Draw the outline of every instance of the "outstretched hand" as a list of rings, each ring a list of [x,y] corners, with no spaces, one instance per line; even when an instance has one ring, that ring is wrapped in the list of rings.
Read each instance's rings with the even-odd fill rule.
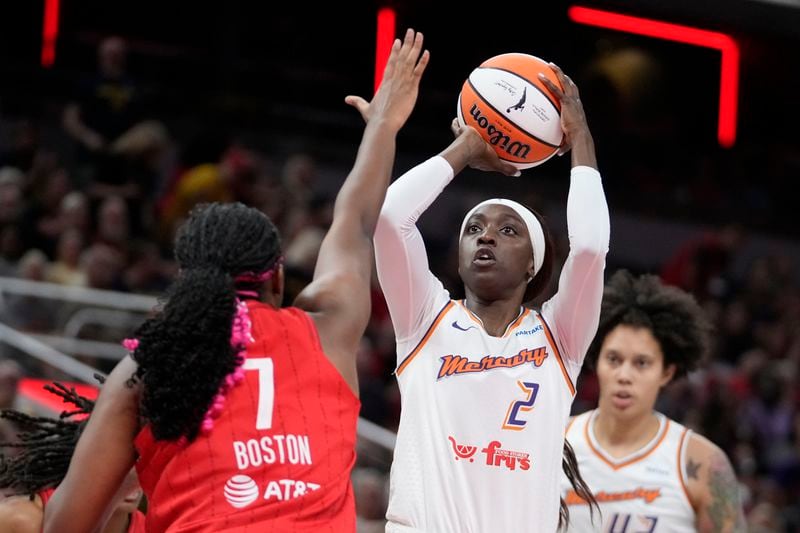
[[[580,133],[588,132],[588,125],[577,87],[570,77],[563,73],[559,67],[551,62],[550,65],[562,86],[563,90],[555,84],[543,74],[539,72],[539,78],[559,101],[561,105],[561,125],[565,136],[557,154],[562,155],[571,149],[573,140]]]
[[[458,141],[463,142],[466,152],[466,165],[474,169],[485,171],[493,171],[502,173],[509,176],[519,176],[520,172],[518,168],[502,160],[495,151],[481,136],[475,129],[469,126],[462,126],[456,117],[451,124],[451,130]]]
[[[380,87],[370,103],[360,96],[348,95],[344,101],[358,110],[366,122],[379,118],[386,121],[397,130],[403,126],[414,107],[417,98],[420,79],[428,63],[430,55],[427,50],[421,53],[424,35],[409,28],[406,32],[403,42],[395,38],[384,72]]]

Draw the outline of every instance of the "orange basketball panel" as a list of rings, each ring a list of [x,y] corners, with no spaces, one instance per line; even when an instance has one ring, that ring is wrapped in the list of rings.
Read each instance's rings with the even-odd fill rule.
[[[517,164],[532,165],[544,160],[553,155],[557,148],[543,142],[519,127],[493,108],[477,93],[468,80],[464,85],[460,97],[460,117],[464,123],[476,129],[481,135],[493,148],[501,159]]]
[[[508,53],[496,56],[487,60],[480,65],[480,67],[489,67],[502,69],[512,72],[525,79],[540,89],[553,103],[556,108],[560,111],[560,102],[538,78],[538,74],[542,73],[552,82],[558,87],[564,90],[555,73],[548,63],[534,56],[520,53]]]

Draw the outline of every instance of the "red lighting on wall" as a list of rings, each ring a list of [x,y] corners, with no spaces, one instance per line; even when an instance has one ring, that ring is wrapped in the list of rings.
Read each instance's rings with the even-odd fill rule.
[[[42,39],[41,62],[42,67],[47,68],[52,67],[55,61],[56,51],[56,42],[58,34],[60,0],[45,0],[44,5],[44,10]]]
[[[374,88],[376,92],[381,83],[384,69],[389,57],[395,36],[396,13],[393,9],[384,7],[378,11],[377,20],[376,52],[375,67]]]
[[[575,6],[568,8],[568,15],[571,20],[577,23],[698,46],[715,49],[721,51],[721,69],[719,97],[718,140],[721,146],[729,148],[735,144],[737,123],[739,70],[740,54],[737,42],[730,36],[722,33],[681,25],[590,8]]]
[[[62,399],[54,394],[47,391],[43,388],[46,385],[51,384],[51,380],[46,380],[35,378],[24,378],[19,382],[18,389],[19,395],[26,400],[35,404],[38,409],[51,412],[53,416],[57,415],[63,411],[71,411],[76,409],[70,404],[66,404]],[[62,381],[65,386],[72,388],[80,395],[91,400],[96,400],[99,394],[99,390],[97,386],[79,383]],[[74,418],[78,420],[85,418],[85,414]]]

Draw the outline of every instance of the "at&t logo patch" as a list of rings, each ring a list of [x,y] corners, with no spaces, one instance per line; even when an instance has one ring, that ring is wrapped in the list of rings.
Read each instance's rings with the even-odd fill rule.
[[[236,508],[243,508],[251,504],[259,497],[260,491],[255,481],[248,476],[244,475],[235,475],[226,482],[224,489],[224,495],[229,504]]]

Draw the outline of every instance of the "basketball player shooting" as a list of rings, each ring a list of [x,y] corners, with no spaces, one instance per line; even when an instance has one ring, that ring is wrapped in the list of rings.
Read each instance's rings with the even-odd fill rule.
[[[561,104],[561,122],[566,141],[561,151],[572,150],[571,181],[567,204],[570,251],[562,269],[557,292],[538,312],[522,305],[544,292],[553,271],[554,251],[541,215],[509,199],[491,199],[477,205],[464,217],[459,234],[459,271],[467,298],[455,302],[429,268],[424,242],[415,222],[465,166],[515,176],[517,168],[503,161],[473,128],[454,125],[455,139],[444,151],[407,172],[390,186],[375,235],[378,276],[390,310],[397,341],[397,376],[401,393],[402,411],[392,470],[387,532],[452,531],[478,533],[526,531],[555,531],[560,520],[559,484],[565,428],[583,358],[596,329],[602,293],[604,264],[609,242],[609,216],[591,136],[575,84],[555,66],[563,91],[550,82],[549,88]]]

